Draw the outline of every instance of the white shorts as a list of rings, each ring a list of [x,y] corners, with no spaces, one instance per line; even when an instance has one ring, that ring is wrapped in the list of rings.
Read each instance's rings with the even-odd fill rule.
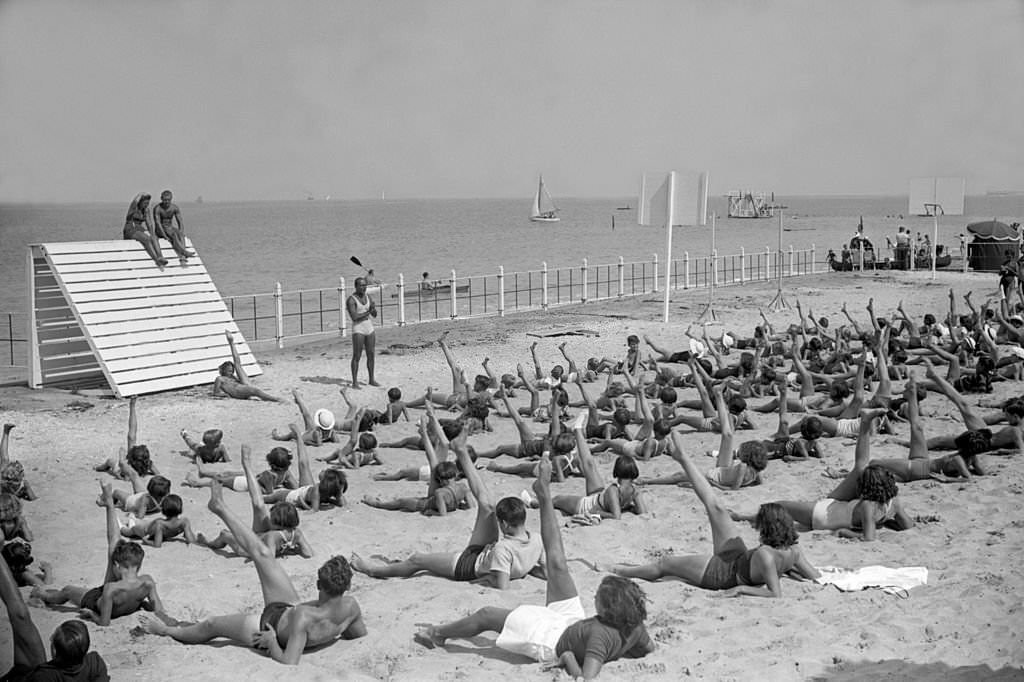
[[[236,476],[233,480],[230,486],[233,491],[238,492],[248,492],[248,486],[246,477],[243,475],[241,476]]]
[[[541,662],[553,661],[557,658],[556,653],[557,642],[566,629],[574,623],[586,618],[581,600],[578,595],[569,599],[553,602],[546,606],[522,605],[515,608],[506,619],[505,624],[495,643],[500,648],[530,657]]]
[[[858,438],[859,431],[861,424],[861,417],[849,419],[838,419],[836,425],[836,437]]]
[[[424,482],[429,482],[431,473],[430,465],[426,464],[421,466],[419,470],[419,481]]]

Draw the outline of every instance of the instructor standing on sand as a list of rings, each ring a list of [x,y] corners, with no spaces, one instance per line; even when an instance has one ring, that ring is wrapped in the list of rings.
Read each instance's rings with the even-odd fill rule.
[[[360,359],[365,348],[366,354],[366,365],[368,373],[368,383],[372,386],[379,386],[375,379],[374,371],[375,361],[375,332],[372,320],[377,314],[375,303],[367,294],[367,282],[365,278],[359,276],[355,281],[355,292],[349,296],[346,302],[346,309],[352,324],[352,357],[351,362],[352,388],[361,388],[357,377]]]

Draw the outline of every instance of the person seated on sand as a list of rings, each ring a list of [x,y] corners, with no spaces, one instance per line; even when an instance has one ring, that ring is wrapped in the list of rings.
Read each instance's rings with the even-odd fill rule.
[[[4,564],[0,561],[0,599],[5,607],[12,637],[13,666],[2,675],[3,680],[77,680],[93,682],[109,682],[106,665],[99,653],[88,651],[91,645],[88,628],[83,621],[75,619],[64,621],[53,632],[50,642],[51,660],[46,661],[46,652],[41,636],[32,619],[30,610],[23,599],[15,578]]]
[[[379,465],[383,463],[379,458],[377,448],[378,442],[376,436],[369,431],[361,432],[354,427],[349,433],[349,439],[344,445],[325,457],[316,459],[345,469],[357,469],[363,466],[372,465]],[[362,423],[364,408],[359,408],[354,419],[354,423]]]
[[[140,544],[122,539],[116,516],[115,506],[110,484],[104,481],[101,485],[101,499],[105,508],[108,552],[108,558],[104,580],[101,586],[90,589],[70,585],[59,589],[33,588],[31,596],[50,606],[60,605],[70,601],[82,610],[81,617],[91,619],[101,626],[109,626],[112,619],[128,615],[142,609],[152,611],[160,617],[164,617],[162,605],[158,596],[155,582],[151,576],[138,574],[146,552]]]
[[[811,457],[821,459],[823,455],[820,444],[820,439],[823,432],[820,418],[812,415],[801,420],[799,430],[800,436],[794,438],[790,434],[790,425],[788,419],[788,389],[785,381],[779,381],[779,427],[771,440],[762,441],[770,459],[781,459],[786,462],[797,460],[805,460]]]
[[[376,578],[410,577],[422,573],[462,582],[475,581],[481,584],[503,590],[509,588],[511,580],[520,579],[529,573],[538,574],[543,570],[539,565],[543,550],[541,540],[525,528],[527,510],[523,500],[516,497],[506,497],[494,503],[492,496],[473,464],[466,449],[464,433],[451,442],[477,505],[477,516],[468,544],[463,551],[434,553],[416,553],[401,561],[369,561],[354,553],[350,562],[354,570]]]
[[[814,581],[821,576],[802,553],[793,520],[785,508],[777,504],[762,504],[753,519],[760,536],[760,543],[757,547],[748,549],[722,501],[685,450],[681,435],[673,432],[676,445],[671,454],[682,467],[696,494],[705,507],[712,533],[712,553],[663,557],[654,563],[644,565],[618,564],[607,567],[609,571],[620,576],[654,581],[666,577],[678,578],[691,585],[709,590],[722,591],[723,596],[733,597],[743,595],[766,597],[782,597],[781,576]]]
[[[298,488],[292,489],[278,488],[264,495],[264,503],[273,504],[280,501],[286,501],[294,505],[297,509],[315,511],[336,506],[341,508],[346,502],[344,496],[348,486],[344,473],[334,468],[323,470],[318,478],[314,476],[311,468],[309,455],[303,442],[297,424],[289,424],[296,441],[298,473],[299,472]]]
[[[390,387],[387,392],[387,403],[377,421],[380,424],[397,424],[402,417],[406,422],[410,421],[409,414],[405,404],[402,399],[402,392],[400,388],[396,387]]]
[[[220,484],[211,486],[209,509],[224,522],[244,553],[252,559],[258,575],[265,605],[261,614],[245,613],[210,617],[198,623],[180,623],[171,625],[152,617],[140,616],[140,627],[150,634],[170,637],[184,644],[202,644],[223,638],[240,645],[266,650],[276,662],[297,666],[304,650],[322,647],[341,639],[355,639],[367,635],[358,601],[346,594],[351,584],[352,571],[344,556],[333,556],[319,568],[316,585],[319,594],[315,599],[302,602],[289,576],[270,548],[228,508],[224,501]]]
[[[214,397],[229,397],[242,400],[246,400],[255,397],[263,401],[276,402],[284,402],[281,398],[276,397],[251,384],[248,376],[245,371],[240,357],[236,348],[231,330],[225,330],[225,334],[232,356],[232,360],[221,363],[218,368],[219,375],[214,381],[212,391]]]
[[[734,432],[728,419],[721,384],[711,388],[719,410],[722,435],[717,453],[717,464],[705,474],[706,479],[715,487],[733,490],[743,487],[758,485],[762,482],[762,474],[767,464],[767,449],[761,441],[753,440],[742,443],[735,455],[733,450]],[[638,479],[639,485],[685,485],[690,483],[685,470],[665,477]]]
[[[933,479],[942,482],[951,482],[968,479],[975,475],[986,475],[979,460],[979,454],[991,450],[991,432],[988,428],[963,432],[955,440],[958,449],[957,453],[930,458],[918,405],[916,380],[912,374],[903,392],[908,409],[908,418],[911,435],[908,458],[878,458],[870,460],[870,464],[882,467],[892,473],[897,481],[903,483],[912,481]]]
[[[194,462],[199,461],[205,464],[211,464],[221,462],[230,462],[230,456],[222,442],[224,433],[219,429],[208,429],[203,432],[201,442],[197,441],[183,428],[180,434],[190,451],[182,454]]]
[[[160,511],[163,516],[158,518],[142,519],[137,519],[133,515],[128,517],[126,525],[121,526],[120,530],[121,536],[129,539],[138,540],[157,548],[162,546],[163,541],[181,536],[187,544],[195,543],[196,539],[188,519],[181,515],[183,507],[183,502],[180,496],[172,493],[165,496],[160,502]]]
[[[8,423],[3,425],[3,432],[0,438],[0,492],[10,493],[22,499],[29,501],[36,500],[37,496],[24,475],[24,466],[18,461],[9,459],[9,444],[10,432],[15,428],[14,424]]]
[[[268,469],[260,473],[256,478],[261,494],[269,494],[278,489],[294,490],[298,485],[290,469],[293,454],[284,447],[274,447],[266,455]],[[215,481],[224,487],[237,492],[245,492],[249,490],[246,476],[244,470],[229,470],[196,462],[197,471],[187,473],[182,485],[188,487],[211,487]]]
[[[595,521],[599,523],[602,519],[620,519],[623,512],[630,511],[637,515],[644,515],[647,511],[643,490],[634,484],[640,473],[634,458],[620,456],[616,458],[612,473],[614,481],[606,485],[593,457],[585,437],[584,429],[587,417],[586,413],[581,413],[573,425],[573,433],[575,437],[577,452],[585,483],[585,495],[556,495],[552,500],[554,507],[568,516],[577,517],[588,522]]]
[[[294,504],[284,501],[277,502],[268,510],[252,466],[251,451],[248,445],[242,445],[241,462],[252,509],[252,530],[275,557],[296,554],[309,559],[314,555],[313,549],[299,527],[300,517]],[[208,539],[200,532],[196,537],[196,543],[217,550],[229,548],[240,556],[249,556],[242,545],[229,530],[225,529],[216,538]]]
[[[883,525],[899,531],[914,527],[914,521],[903,508],[898,498],[898,487],[892,474],[884,467],[870,464],[870,435],[873,421],[878,417],[877,410],[863,410],[859,436],[856,442],[854,467],[826,498],[814,501],[780,501],[775,503],[782,506],[797,523],[807,529],[836,531],[839,537],[872,541],[876,538],[876,530]],[[754,521],[757,515],[733,513],[731,518],[742,521]]]
[[[640,658],[653,651],[655,646],[644,625],[646,618],[646,595],[633,581],[610,576],[603,579],[595,596],[595,616],[587,618],[576,586],[569,570],[558,521],[549,488],[551,462],[544,456],[534,489],[539,505],[547,581],[546,606],[521,605],[515,608],[485,607],[466,617],[448,623],[426,626],[415,635],[414,640],[428,648],[445,647],[450,639],[470,639],[484,632],[500,632],[495,645],[502,649],[530,657],[544,664],[544,670],[562,668],[574,679],[595,679],[606,663],[622,658]]]
[[[419,431],[427,447],[425,451],[429,473],[427,493],[425,497],[404,497],[389,499],[368,495],[363,497],[363,502],[369,506],[381,509],[395,511],[418,512],[428,516],[435,515],[444,516],[451,512],[470,507],[470,491],[457,464],[450,461],[437,462],[434,449],[427,434],[429,418],[424,417],[419,420]]]
[[[335,431],[335,416],[331,410],[324,408],[317,409],[314,413],[310,413],[298,390],[293,390],[292,393],[294,401],[299,409],[303,421],[304,427],[301,437],[306,446],[317,447],[325,443],[334,443],[342,441],[342,435]],[[279,432],[275,427],[271,433],[271,438],[277,441],[289,441],[295,439],[290,430]]]
[[[132,396],[129,400],[128,426],[126,437],[126,450],[122,448],[117,458],[111,457],[100,464],[95,466],[94,470],[100,472],[107,472],[116,477],[127,480],[130,473],[123,467],[126,462],[141,477],[161,474],[152,460],[148,446],[138,443],[138,429],[137,396]]]

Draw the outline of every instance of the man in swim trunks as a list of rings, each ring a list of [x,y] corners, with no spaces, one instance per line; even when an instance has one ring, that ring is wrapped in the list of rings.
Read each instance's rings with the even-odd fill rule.
[[[188,250],[185,243],[184,228],[180,210],[172,201],[173,196],[171,190],[164,190],[161,194],[161,201],[153,209],[156,236],[169,240],[183,264],[189,257],[195,257],[195,252]]]
[[[467,546],[462,552],[417,553],[400,562],[371,562],[354,553],[351,563],[353,569],[375,578],[408,577],[423,572],[456,581],[474,581],[503,590],[508,588],[511,580],[542,572],[543,550],[541,538],[528,532],[525,527],[526,507],[521,498],[507,497],[494,504],[490,492],[485,486],[466,449],[466,436],[464,430],[451,444],[471,491],[477,501],[477,519]]]
[[[211,487],[210,510],[224,521],[240,546],[253,561],[260,579],[265,605],[262,615],[243,613],[211,617],[198,623],[170,625],[149,616],[140,617],[140,627],[152,634],[167,636],[187,644],[202,644],[218,638],[227,638],[240,644],[266,650],[276,662],[297,666],[305,649],[329,644],[339,639],[354,639],[367,635],[358,602],[351,596],[344,595],[350,585],[352,572],[346,559],[340,556],[331,557],[318,571],[317,587],[319,592],[316,599],[302,602],[288,575],[269,547],[224,504],[221,485],[215,484]]]

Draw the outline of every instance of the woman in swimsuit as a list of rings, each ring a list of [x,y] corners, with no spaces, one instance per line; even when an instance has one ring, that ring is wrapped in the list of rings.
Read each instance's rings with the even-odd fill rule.
[[[375,364],[375,333],[372,319],[377,317],[377,310],[374,300],[366,293],[367,283],[366,278],[358,277],[355,281],[355,292],[349,296],[346,302],[346,309],[352,324],[352,345],[353,353],[351,361],[352,387],[357,389],[361,387],[357,377],[360,360],[365,349],[369,386],[381,386],[376,381],[374,376]]]
[[[168,261],[162,255],[160,245],[155,233],[152,215],[149,209],[151,195],[147,193],[139,193],[131,201],[123,230],[123,239],[128,240],[135,240],[141,243],[150,257],[161,267],[167,265]]]
[[[216,397],[225,396],[246,401],[254,396],[264,401],[275,402],[283,402],[283,400],[271,395],[249,383],[249,379],[242,365],[241,359],[236,349],[231,329],[224,331],[232,357],[232,361],[225,361],[218,367],[218,376],[213,382],[212,394]]]
[[[897,497],[898,489],[893,474],[879,465],[870,465],[870,434],[873,422],[882,408],[861,411],[860,431],[855,450],[855,466],[826,498],[815,501],[780,501],[776,503],[785,509],[796,522],[805,528],[815,530],[835,530],[840,537],[873,541],[876,536],[876,529],[883,524],[900,531],[914,527],[914,522],[902,507]],[[732,519],[742,521],[754,521],[757,515],[732,513]]]
[[[791,516],[780,506],[772,504],[761,505],[755,518],[755,524],[760,534],[761,545],[749,550],[737,531],[728,511],[691,458],[685,453],[681,435],[672,433],[675,444],[672,455],[680,464],[691,481],[695,492],[706,508],[712,532],[713,554],[674,556],[667,556],[654,563],[640,566],[624,564],[613,565],[610,571],[623,577],[656,580],[668,576],[677,577],[692,585],[711,590],[724,590],[724,596],[745,596],[780,597],[782,593],[780,577],[784,575],[800,579],[816,580],[820,575],[797,546],[798,538]]]
[[[318,596],[314,599],[302,603],[289,576],[270,548],[224,504],[221,487],[216,483],[211,489],[210,510],[224,521],[242,549],[252,558],[260,580],[265,606],[262,614],[243,613],[211,617],[197,623],[183,623],[172,626],[157,618],[146,614],[140,615],[140,625],[148,633],[170,637],[185,644],[202,644],[222,637],[242,645],[265,649],[274,660],[289,665],[297,665],[305,649],[323,646],[339,639],[352,639],[365,636],[366,632],[359,605],[354,598],[345,594],[350,586],[352,572],[346,559],[340,556],[331,557],[319,570],[317,582]]]
[[[344,493],[347,489],[347,480],[342,472],[336,469],[328,469],[321,472],[319,480],[313,475],[309,456],[297,425],[293,423],[288,426],[296,437],[297,461],[299,476],[299,487],[291,490],[281,488],[263,496],[264,502],[270,504],[282,501],[290,502],[299,509],[317,511],[326,506],[336,506],[341,507],[345,505]]]

